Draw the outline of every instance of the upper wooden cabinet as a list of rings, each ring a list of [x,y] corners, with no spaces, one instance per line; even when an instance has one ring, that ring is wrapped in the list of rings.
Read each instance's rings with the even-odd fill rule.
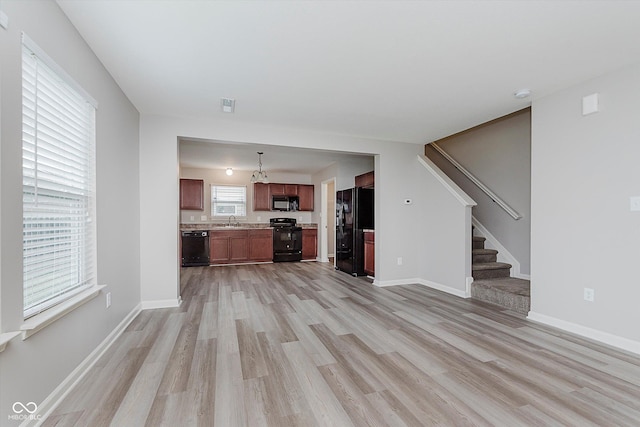
[[[370,188],[374,188],[375,178],[374,171],[372,171],[355,177],[355,186],[357,187]]]
[[[253,190],[253,211],[271,211],[273,196],[297,196],[299,199],[299,211],[314,211],[314,185],[302,184],[286,184],[272,183],[268,184],[254,183]]]
[[[268,184],[270,195],[285,195],[285,184],[281,184],[272,183]]]
[[[258,183],[254,183],[253,192],[253,211],[269,211],[271,208],[271,199],[269,189],[269,184]]]
[[[204,210],[204,180],[196,179],[180,179],[180,209],[187,210]]]
[[[298,185],[299,207],[299,211],[314,211],[314,185]]]
[[[299,185],[293,184],[285,184],[284,187],[284,195],[287,196],[296,196],[298,195],[298,191]]]

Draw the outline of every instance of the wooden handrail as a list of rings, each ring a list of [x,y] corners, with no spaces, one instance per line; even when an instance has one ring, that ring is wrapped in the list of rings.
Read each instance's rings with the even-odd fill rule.
[[[428,144],[431,146],[470,180],[497,204],[513,218],[516,220],[523,218],[520,214],[512,208],[503,200],[499,197],[490,189],[446,152],[439,146],[435,143]]]

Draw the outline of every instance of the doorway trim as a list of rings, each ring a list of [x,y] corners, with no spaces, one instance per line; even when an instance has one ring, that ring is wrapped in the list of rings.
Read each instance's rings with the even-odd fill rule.
[[[321,182],[321,209],[320,228],[319,232],[320,236],[320,253],[319,262],[329,262],[329,251],[328,244],[330,232],[335,234],[335,221],[330,221],[334,216],[332,212],[329,212],[328,205],[331,196],[328,191],[330,183],[333,183],[334,190],[336,183],[336,176]],[[335,240],[334,243],[334,248],[331,248],[335,254]],[[334,266],[335,264],[335,258],[334,260]]]

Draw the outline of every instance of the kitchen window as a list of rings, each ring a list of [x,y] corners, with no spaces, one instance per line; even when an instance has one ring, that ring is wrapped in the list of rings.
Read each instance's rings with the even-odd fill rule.
[[[217,217],[227,217],[232,215],[238,217],[246,217],[246,186],[212,185],[211,188],[212,211],[212,216]]]
[[[97,103],[24,34],[22,54],[22,93],[23,231],[23,314],[26,319],[65,301],[96,284],[95,157],[95,119]]]

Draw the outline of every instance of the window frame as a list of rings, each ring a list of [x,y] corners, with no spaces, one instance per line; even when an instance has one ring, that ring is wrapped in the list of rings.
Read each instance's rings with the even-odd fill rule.
[[[225,184],[210,184],[211,207],[211,217],[215,219],[224,217],[227,218],[233,216],[240,219],[247,217],[248,206],[247,193],[247,185]],[[217,214],[216,210],[216,206],[217,202],[214,196],[214,189],[219,187],[238,188],[243,188],[243,199],[242,203],[236,203],[234,204],[243,206],[244,210],[244,214],[227,213],[223,213]],[[229,201],[226,203],[233,203],[233,201]]]
[[[76,306],[75,300],[87,300],[96,295],[97,281],[96,174],[97,102],[23,32],[22,37],[22,138],[23,234],[23,288],[22,309],[24,320],[33,319],[57,306],[62,308],[51,311],[57,313],[71,305]],[[45,272],[52,267],[55,280],[63,276],[57,264],[61,232],[66,230],[73,256],[66,256],[72,267],[65,273],[71,277],[75,274],[76,278],[64,281],[64,285],[54,290],[54,283],[34,284],[35,267],[26,262],[35,259],[34,250],[54,246],[45,257],[52,263],[40,270]],[[34,290],[50,290],[51,295],[28,302],[28,294]],[[37,235],[56,244],[30,245],[26,240]],[[46,128],[44,116],[49,112],[49,126],[61,126],[53,133],[50,128],[40,134],[38,128]],[[74,239],[70,234],[74,217],[81,237]],[[78,107],[80,124],[71,118],[74,103]],[[59,96],[50,97],[48,103],[40,96],[49,90]],[[69,137],[69,133],[74,133],[81,129],[78,139]],[[60,160],[55,166],[52,162],[52,156]],[[48,150],[48,154],[39,156],[38,150],[43,153]],[[52,203],[49,209],[45,208],[48,202]],[[59,136],[51,137],[59,131]],[[46,231],[46,224],[51,227]],[[46,168],[48,173],[41,172]]]

